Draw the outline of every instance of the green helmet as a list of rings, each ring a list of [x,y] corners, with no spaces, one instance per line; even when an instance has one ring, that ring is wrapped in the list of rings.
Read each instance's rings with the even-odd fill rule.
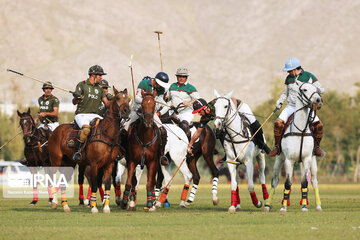
[[[47,81],[49,82],[45,82],[43,85],[42,89],[54,89],[54,87],[53,87],[51,82]]]
[[[105,74],[102,67],[98,65],[95,65],[90,67],[88,72],[89,76],[93,74],[98,75],[106,75],[106,72]]]
[[[109,84],[107,80],[103,79],[101,80],[99,85],[103,88],[109,88]]]

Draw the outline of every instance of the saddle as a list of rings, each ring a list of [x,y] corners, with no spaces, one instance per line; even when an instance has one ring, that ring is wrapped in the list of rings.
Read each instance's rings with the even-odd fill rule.
[[[76,122],[75,121],[69,125],[73,126],[71,127],[73,128],[68,135],[66,142],[68,148],[77,148],[79,143],[78,139],[79,139],[80,128]],[[93,131],[93,129],[97,127],[101,120],[100,118],[95,118],[90,122],[91,130],[89,135],[91,136]],[[87,141],[86,141],[84,145],[86,145]]]

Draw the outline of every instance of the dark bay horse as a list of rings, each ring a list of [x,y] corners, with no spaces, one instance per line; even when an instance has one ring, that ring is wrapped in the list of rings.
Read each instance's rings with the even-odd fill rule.
[[[120,133],[123,126],[122,120],[128,118],[130,112],[129,105],[130,100],[127,95],[127,90],[121,91],[119,92],[115,87],[113,88],[115,96],[111,102],[109,108],[106,112],[104,118],[97,126],[93,127],[86,146],[82,155],[82,159],[79,165],[89,165],[91,169],[91,187],[92,191],[91,200],[91,212],[95,213],[99,212],[96,206],[96,194],[98,186],[98,169],[103,168],[105,187],[104,204],[103,213],[110,213],[109,202],[111,184],[110,179],[116,157],[124,154],[124,150],[120,146]],[[69,148],[67,145],[67,140],[69,135],[73,130],[74,128],[72,124],[62,124],[53,132],[49,139],[49,149],[51,166],[55,167],[64,166],[70,166],[74,168],[76,164],[72,159],[74,148]],[[62,204],[65,212],[71,211],[68,205],[64,186],[62,186]],[[52,208],[56,208],[56,196],[55,194],[52,206]]]
[[[152,93],[147,91],[142,93],[143,99],[141,105],[142,113],[138,121],[131,125],[129,129],[129,137],[127,151],[127,156],[128,174],[122,201],[120,205],[124,210],[127,206],[130,197],[129,210],[136,210],[135,193],[136,178],[134,176],[134,172],[137,165],[140,164],[142,169],[146,164],[147,170],[147,182],[146,186],[147,194],[147,208],[151,211],[155,211],[154,200],[155,202],[155,190],[154,192],[155,179],[158,167],[159,160],[160,134],[158,129],[153,119],[155,111],[155,100],[156,92]]]
[[[47,130],[43,129],[41,130],[37,128],[35,122],[30,113],[30,107],[27,112],[20,113],[18,110],[17,113],[20,118],[20,125],[22,129],[23,133],[23,137],[25,146],[24,153],[26,161],[21,163],[29,167],[31,173],[34,174],[37,172],[37,167],[43,167],[50,166],[47,141],[50,134],[51,134],[51,130]],[[38,191],[36,185],[33,188],[33,200],[29,205],[35,205],[38,201]],[[49,198],[50,203],[53,198]]]

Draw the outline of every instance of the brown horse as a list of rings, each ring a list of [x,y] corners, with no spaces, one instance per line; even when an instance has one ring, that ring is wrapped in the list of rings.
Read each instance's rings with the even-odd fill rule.
[[[18,110],[17,113],[20,118],[20,125],[22,129],[23,133],[23,137],[25,146],[24,153],[26,160],[21,163],[29,167],[31,173],[34,174],[37,172],[37,167],[43,167],[50,166],[47,141],[49,136],[51,132],[50,130],[41,129],[41,130],[37,128],[34,120],[30,114],[30,107],[27,112],[20,113]],[[33,200],[29,205],[35,205],[38,201],[38,191],[36,185],[33,188]],[[49,198],[50,203],[53,198]]]
[[[92,191],[91,202],[91,212],[95,213],[99,212],[96,206],[96,194],[98,185],[97,181],[98,169],[103,168],[104,172],[105,192],[103,213],[110,213],[109,202],[110,191],[111,185],[110,178],[115,160],[118,155],[123,155],[124,151],[120,146],[120,132],[123,127],[122,120],[128,117],[130,112],[129,105],[129,100],[126,89],[120,92],[114,87],[113,89],[115,96],[111,102],[109,108],[105,114],[104,118],[97,126],[93,127],[91,134],[84,149],[84,154],[82,154],[82,159],[79,165],[90,165],[91,169],[91,187]],[[49,149],[51,166],[55,167],[64,166],[70,166],[74,168],[76,164],[72,159],[74,148],[69,148],[67,145],[67,139],[75,127],[71,124],[62,124],[53,132],[49,139]],[[62,186],[62,204],[65,212],[71,211],[68,205],[64,186]],[[52,204],[52,208],[56,209],[56,193]]]
[[[136,179],[134,176],[134,172],[137,165],[140,164],[142,169],[146,163],[147,171],[147,182],[146,186],[147,192],[147,208],[151,211],[155,211],[154,201],[155,197],[154,184],[155,186],[155,177],[157,172],[159,159],[159,143],[160,133],[153,119],[155,111],[155,100],[156,92],[152,93],[147,91],[142,93],[143,99],[141,105],[142,113],[139,120],[132,124],[129,130],[129,137],[127,151],[128,149],[127,156],[128,174],[122,201],[121,206],[124,210],[127,206],[128,200],[130,197],[129,210],[136,210],[135,195],[134,187],[136,184]]]

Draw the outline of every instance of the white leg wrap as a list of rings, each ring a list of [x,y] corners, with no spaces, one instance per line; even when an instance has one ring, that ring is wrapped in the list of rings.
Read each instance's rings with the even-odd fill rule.
[[[195,197],[198,186],[199,185],[193,184],[192,187],[192,189],[189,196],[188,200],[192,202],[193,202]]]
[[[216,176],[214,179],[213,177],[213,181],[212,192],[213,194],[217,195],[217,191],[218,179]]]

